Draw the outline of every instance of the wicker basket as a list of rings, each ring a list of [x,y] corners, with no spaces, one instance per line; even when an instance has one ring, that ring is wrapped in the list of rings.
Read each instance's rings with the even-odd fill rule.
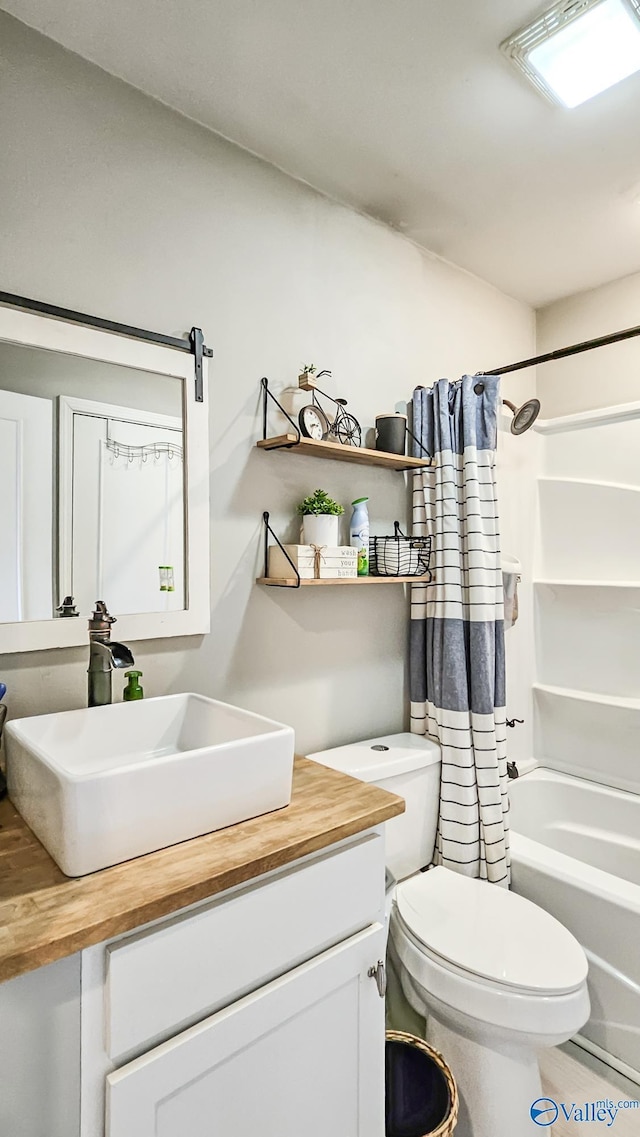
[[[405,1043],[410,1045],[421,1051],[442,1071],[449,1090],[450,1106],[447,1116],[436,1129],[431,1131],[422,1137],[452,1137],[457,1124],[459,1105],[457,1086],[451,1070],[440,1053],[423,1040],[409,1033],[388,1030],[386,1034],[386,1040]]]

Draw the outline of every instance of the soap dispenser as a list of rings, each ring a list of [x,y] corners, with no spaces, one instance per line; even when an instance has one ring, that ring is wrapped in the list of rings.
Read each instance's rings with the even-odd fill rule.
[[[143,699],[144,695],[143,689],[139,682],[142,672],[135,670],[125,671],[125,677],[128,681],[123,693],[123,701],[131,701]]]

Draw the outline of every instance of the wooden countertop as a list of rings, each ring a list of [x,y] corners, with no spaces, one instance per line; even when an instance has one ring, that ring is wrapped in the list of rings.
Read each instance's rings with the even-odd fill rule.
[[[0,981],[4,981],[181,909],[379,824],[404,811],[403,799],[301,757],[295,759],[292,801],[288,807],[80,878],[68,878],[61,872],[8,800],[0,801]]]

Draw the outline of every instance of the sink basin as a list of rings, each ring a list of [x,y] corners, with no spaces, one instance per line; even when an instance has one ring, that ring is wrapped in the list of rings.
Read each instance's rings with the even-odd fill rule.
[[[5,728],[8,793],[18,811],[66,875],[80,876],[286,806],[290,802],[294,747],[294,729],[241,709],[191,693],[12,720]]]

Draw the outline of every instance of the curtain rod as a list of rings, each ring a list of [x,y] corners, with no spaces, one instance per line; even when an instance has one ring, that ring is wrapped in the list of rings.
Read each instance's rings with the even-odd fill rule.
[[[539,356],[517,362],[494,370],[478,372],[479,375],[493,375],[497,376],[557,360],[636,337],[640,335],[640,325],[619,332],[599,337],[576,344],[555,350]]]

